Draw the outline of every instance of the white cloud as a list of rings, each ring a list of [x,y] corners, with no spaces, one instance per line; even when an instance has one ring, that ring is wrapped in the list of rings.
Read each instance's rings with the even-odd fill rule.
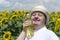
[[[11,3],[5,0],[0,0],[0,4],[6,6],[7,7],[11,6]]]
[[[14,6],[18,6],[22,7],[25,6],[21,3],[16,2]]]
[[[18,2],[23,0],[8,0],[12,2]]]
[[[56,11],[60,10],[60,6],[55,6],[54,9]]]
[[[52,0],[43,0],[43,2],[47,3],[51,1]]]
[[[60,0],[7,0],[9,1],[5,0],[0,0],[0,5],[4,5],[0,7],[3,7],[4,6],[3,10],[5,8],[10,10],[13,9],[26,9],[24,10],[28,9],[26,10],[31,9],[34,7],[40,5],[44,5],[47,9],[48,7],[49,12],[51,9],[51,11],[55,10],[59,10],[60,8],[59,9],[60,5]]]
[[[6,0],[0,0],[0,4],[4,2]]]
[[[13,5],[12,9],[22,9],[26,6],[24,4],[17,2]]]
[[[11,6],[11,3],[7,1],[6,0],[3,4],[8,7]]]

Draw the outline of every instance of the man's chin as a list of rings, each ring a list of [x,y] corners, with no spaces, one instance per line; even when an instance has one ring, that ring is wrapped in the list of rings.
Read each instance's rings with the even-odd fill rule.
[[[41,21],[32,21],[33,23],[37,23]]]
[[[33,22],[33,24],[40,24],[40,22],[35,22],[37,21]]]
[[[35,25],[39,25],[36,23],[32,24]]]

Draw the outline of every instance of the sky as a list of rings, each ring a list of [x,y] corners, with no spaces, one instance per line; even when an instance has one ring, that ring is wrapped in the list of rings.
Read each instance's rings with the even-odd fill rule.
[[[60,10],[60,0],[0,0],[0,11],[9,10],[29,10],[34,9],[32,8],[39,5],[43,5],[48,11],[53,11],[51,12]]]

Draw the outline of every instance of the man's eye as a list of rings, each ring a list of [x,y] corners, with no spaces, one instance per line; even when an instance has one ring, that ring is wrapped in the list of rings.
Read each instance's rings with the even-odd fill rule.
[[[33,16],[37,15],[35,14],[35,13],[31,15]]]
[[[42,16],[44,15],[38,14],[38,16]]]

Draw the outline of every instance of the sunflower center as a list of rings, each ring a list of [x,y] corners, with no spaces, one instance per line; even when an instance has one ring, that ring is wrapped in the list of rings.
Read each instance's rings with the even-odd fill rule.
[[[8,38],[9,36],[10,35],[6,34],[5,38]]]

